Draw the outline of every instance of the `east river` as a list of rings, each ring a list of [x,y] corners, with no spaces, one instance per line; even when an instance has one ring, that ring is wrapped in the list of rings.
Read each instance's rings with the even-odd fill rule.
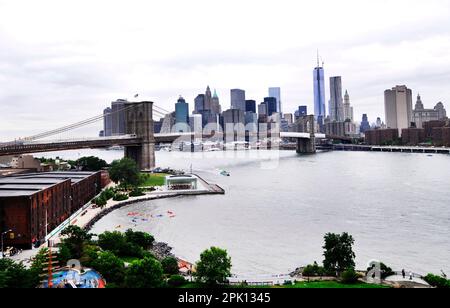
[[[348,232],[354,236],[357,267],[363,270],[371,259],[380,260],[397,270],[405,269],[424,274],[431,272],[438,274],[443,270],[450,275],[450,155],[354,152],[339,152],[321,153],[311,156],[298,156],[293,152],[242,151],[238,152],[181,153],[157,152],[157,165],[161,166],[194,171],[208,181],[219,185],[227,191],[225,195],[186,197],[138,203],[111,213],[95,225],[93,233],[131,228],[152,233],[158,241],[168,242],[177,256],[195,262],[204,249],[214,246],[226,248],[231,256],[234,274],[283,274],[314,261],[322,262],[323,235],[328,232]],[[63,158],[76,158],[81,155],[96,155],[110,161],[123,155],[120,151],[59,152]],[[136,212],[146,217],[153,216],[151,220],[134,222],[126,215],[130,212]],[[231,177],[224,177],[218,173],[222,169],[230,172]],[[166,213],[172,212],[177,216],[171,218]],[[52,152],[46,156],[56,156]]]

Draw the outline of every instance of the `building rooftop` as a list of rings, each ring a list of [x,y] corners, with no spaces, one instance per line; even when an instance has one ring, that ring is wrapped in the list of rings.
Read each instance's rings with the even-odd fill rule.
[[[46,189],[59,183],[69,180],[73,183],[76,183],[96,173],[97,172],[74,172],[56,172],[38,173],[26,174],[8,177],[4,177],[0,178],[0,197],[6,197],[29,196],[33,195],[41,190]]]
[[[27,174],[16,177],[16,178],[21,179],[30,179],[33,181],[38,181],[44,179],[58,179],[60,180],[65,179],[69,179],[74,183],[76,183],[96,173],[97,172],[83,172],[65,171],[61,171],[59,172],[53,172],[35,173]]]

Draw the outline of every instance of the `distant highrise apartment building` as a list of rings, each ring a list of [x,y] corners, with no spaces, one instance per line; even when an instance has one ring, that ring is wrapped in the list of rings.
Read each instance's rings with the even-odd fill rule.
[[[330,77],[330,97],[329,112],[331,121],[338,122],[344,122],[344,108],[342,94],[342,79],[339,75],[335,77]]]
[[[232,89],[231,92],[231,109],[242,110],[240,111],[245,112],[246,107],[245,98],[245,91],[240,89]]]
[[[326,116],[325,97],[325,91],[324,72],[323,63],[321,67],[318,58],[317,66],[314,70],[313,77],[314,102],[314,110],[315,118],[319,125],[323,125],[323,122]]]
[[[347,89],[344,96],[344,109],[343,107],[344,113],[344,119],[342,120],[346,121],[349,120],[353,122],[354,120],[354,115],[353,108],[350,104],[350,99]]]
[[[411,124],[413,114],[412,109],[412,91],[405,86],[406,85],[401,85],[385,91],[385,112],[386,124],[388,128],[395,128],[399,130],[399,135],[401,135],[402,129],[409,128]]]
[[[279,87],[270,87],[268,93],[269,91],[269,97],[273,97],[276,98],[276,112],[282,114],[282,110],[281,93],[281,88]]]

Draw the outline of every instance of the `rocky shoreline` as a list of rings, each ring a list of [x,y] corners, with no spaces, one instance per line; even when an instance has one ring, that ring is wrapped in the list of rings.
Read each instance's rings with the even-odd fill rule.
[[[161,242],[155,242],[153,246],[149,251],[160,261],[166,258],[171,257],[176,258],[176,256],[171,252],[173,248],[168,245],[167,243]]]

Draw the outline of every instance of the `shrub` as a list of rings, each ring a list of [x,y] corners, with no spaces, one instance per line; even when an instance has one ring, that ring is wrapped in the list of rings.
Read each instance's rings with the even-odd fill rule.
[[[186,284],[187,282],[185,278],[183,276],[179,275],[171,275],[167,282],[169,286],[174,287],[180,287]]]
[[[145,194],[142,189],[138,188],[134,188],[129,194],[130,197],[137,197],[144,196]]]
[[[116,193],[114,196],[113,200],[116,201],[124,201],[129,199],[128,195],[121,193]]]
[[[350,268],[346,270],[341,274],[341,279],[343,283],[348,284],[354,284],[358,282],[359,275],[358,277],[358,275],[353,268]]]
[[[109,189],[104,190],[101,195],[102,196],[107,200],[109,200],[113,198],[115,193],[113,189],[111,188],[107,188]]]
[[[95,199],[94,199],[93,203],[98,206],[101,207],[106,206],[107,202],[107,200],[102,196],[100,196]]]
[[[315,261],[313,265],[307,265],[304,269],[302,273],[303,276],[308,277],[324,276],[326,274],[324,268],[318,265]]]
[[[443,277],[432,274],[428,274],[424,279],[428,284],[434,287],[439,288],[450,288],[450,281]]]

